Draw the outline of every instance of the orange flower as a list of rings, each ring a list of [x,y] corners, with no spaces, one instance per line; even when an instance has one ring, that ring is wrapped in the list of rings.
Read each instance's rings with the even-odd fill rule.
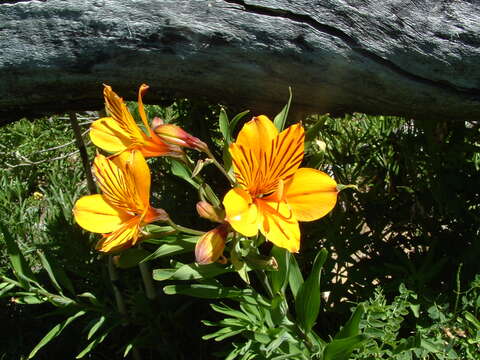
[[[97,243],[97,249],[103,252],[112,252],[135,245],[141,237],[141,227],[154,221],[165,221],[169,218],[164,210],[151,207],[149,202],[150,182],[150,172],[147,164],[141,152],[137,151],[128,152],[109,158],[98,154],[95,159],[93,169],[102,194],[91,195],[80,198],[76,203],[73,210],[76,221],[81,227],[89,231],[103,234],[103,238]]]
[[[207,232],[201,236],[196,245],[195,252],[196,262],[202,265],[213,263],[221,258],[223,251],[225,247],[225,241],[228,234],[228,224],[223,224]]]
[[[244,125],[237,138],[236,142],[231,144],[229,150],[232,157],[235,176],[238,186],[228,192],[223,201],[226,212],[226,219],[236,231],[246,236],[255,236],[259,230],[269,241],[292,252],[298,252],[300,245],[300,233],[298,221],[311,221],[321,218],[334,208],[337,198],[337,184],[330,176],[318,170],[309,168],[298,168],[304,156],[304,129],[299,123],[279,133],[275,126],[265,115],[254,118]]]
[[[142,152],[145,157],[150,157],[166,155],[171,156],[181,156],[183,153],[179,147],[174,145],[165,143],[153,132],[148,123],[142,100],[142,96],[149,87],[143,83],[139,88],[138,97],[138,111],[147,132],[142,131],[133,118],[122,99],[114,92],[110,86],[104,84],[104,95],[107,112],[111,116],[96,120],[91,126],[90,133],[90,137],[93,143],[100,148],[108,152],[117,154],[126,150],[132,150],[136,149]]]

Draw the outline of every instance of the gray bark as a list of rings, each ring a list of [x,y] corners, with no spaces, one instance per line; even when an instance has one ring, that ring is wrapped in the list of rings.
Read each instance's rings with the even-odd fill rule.
[[[122,97],[134,99],[139,85],[144,82],[152,86],[144,101],[154,103],[166,96],[200,97],[250,108],[255,113],[275,114],[288,98],[288,86],[292,86],[294,93],[294,110],[298,113],[312,112],[321,113],[365,112],[375,114],[393,114],[422,119],[471,120],[480,118],[480,2],[472,0],[282,0],[135,0],[95,0],[73,1],[50,0],[46,1],[12,1],[0,4],[0,124],[22,117],[71,110],[102,108],[102,83],[110,84]]]

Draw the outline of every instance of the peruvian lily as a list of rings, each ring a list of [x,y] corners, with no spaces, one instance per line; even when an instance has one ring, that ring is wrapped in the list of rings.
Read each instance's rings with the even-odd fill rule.
[[[147,164],[140,151],[128,151],[109,158],[102,155],[97,155],[94,162],[93,170],[102,194],[91,195],[80,198],[76,203],[73,210],[76,221],[81,227],[89,231],[103,234],[103,238],[97,243],[97,249],[103,252],[111,252],[134,246],[140,239],[142,235],[141,230],[143,226],[154,221],[168,221],[168,214],[162,209],[156,209],[150,206],[149,200],[150,184],[150,172]]]
[[[162,141],[149,126],[143,104],[142,96],[149,87],[143,83],[139,88],[138,97],[138,110],[146,131],[141,130],[133,118],[123,100],[114,92],[110,86],[104,84],[104,95],[106,107],[109,117],[101,118],[92,123],[90,131],[90,138],[95,145],[104,150],[111,153],[118,154],[126,150],[140,150],[145,157],[152,157],[165,155],[170,156],[181,156],[183,153],[180,147]]]
[[[243,126],[235,142],[230,145],[229,150],[232,157],[234,173],[238,186],[230,190],[224,198],[223,202],[226,212],[226,219],[236,231],[246,236],[255,236],[259,231],[271,242],[292,252],[298,252],[300,247],[300,233],[298,221],[312,221],[323,217],[334,208],[337,198],[337,183],[330,176],[318,170],[309,168],[299,168],[304,156],[304,129],[300,124],[296,124],[279,133],[275,126],[265,115],[254,118]]]

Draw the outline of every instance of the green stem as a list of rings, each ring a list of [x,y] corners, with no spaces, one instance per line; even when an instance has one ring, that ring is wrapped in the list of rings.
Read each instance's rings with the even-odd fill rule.
[[[126,320],[127,316],[127,311],[125,303],[122,295],[117,285],[115,284],[118,282],[119,278],[118,273],[117,273],[113,263],[113,257],[110,255],[108,258],[108,270],[109,276],[113,289],[116,303],[118,311]]]
[[[218,162],[211,151],[207,148],[208,149],[204,151],[207,155],[212,161],[215,166],[221,171],[223,175],[227,178],[231,185],[233,185],[236,183],[226,171],[222,165]]]
[[[262,270],[256,270],[258,269],[254,270],[254,271],[267,293],[271,300],[274,296],[273,297],[273,292],[270,285],[268,281],[268,279],[264,271]]]
[[[204,232],[192,229],[176,224],[170,219],[167,220],[167,221],[170,226],[176,230],[180,232],[182,232],[193,235],[203,235],[204,233]]]
[[[150,300],[151,300],[155,299],[156,295],[156,291],[154,285],[152,277],[152,274],[149,267],[147,263],[142,263],[138,263],[142,278],[144,284],[146,297]]]
[[[461,292],[460,275],[463,264],[464,263],[460,263],[457,271],[456,278],[456,296],[454,306],[454,310],[453,312],[456,316],[459,300],[459,299]]]

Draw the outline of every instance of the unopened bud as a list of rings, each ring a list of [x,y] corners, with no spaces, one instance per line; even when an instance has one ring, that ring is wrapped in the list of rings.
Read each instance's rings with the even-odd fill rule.
[[[156,126],[152,122],[152,128],[158,137],[163,141],[168,144],[170,144],[189,148],[204,152],[208,151],[208,146],[203,142],[199,139],[189,134],[179,126],[172,124],[155,124]]]
[[[218,260],[222,256],[225,245],[226,238],[228,234],[228,225],[224,224],[213,229],[201,236],[197,243],[195,248],[195,252],[196,262],[201,265],[204,265],[212,263]]]
[[[225,211],[222,209],[215,207],[214,207],[209,203],[205,201],[201,201],[196,204],[196,208],[198,213],[200,217],[207,219],[213,222],[223,223],[225,218]]]

